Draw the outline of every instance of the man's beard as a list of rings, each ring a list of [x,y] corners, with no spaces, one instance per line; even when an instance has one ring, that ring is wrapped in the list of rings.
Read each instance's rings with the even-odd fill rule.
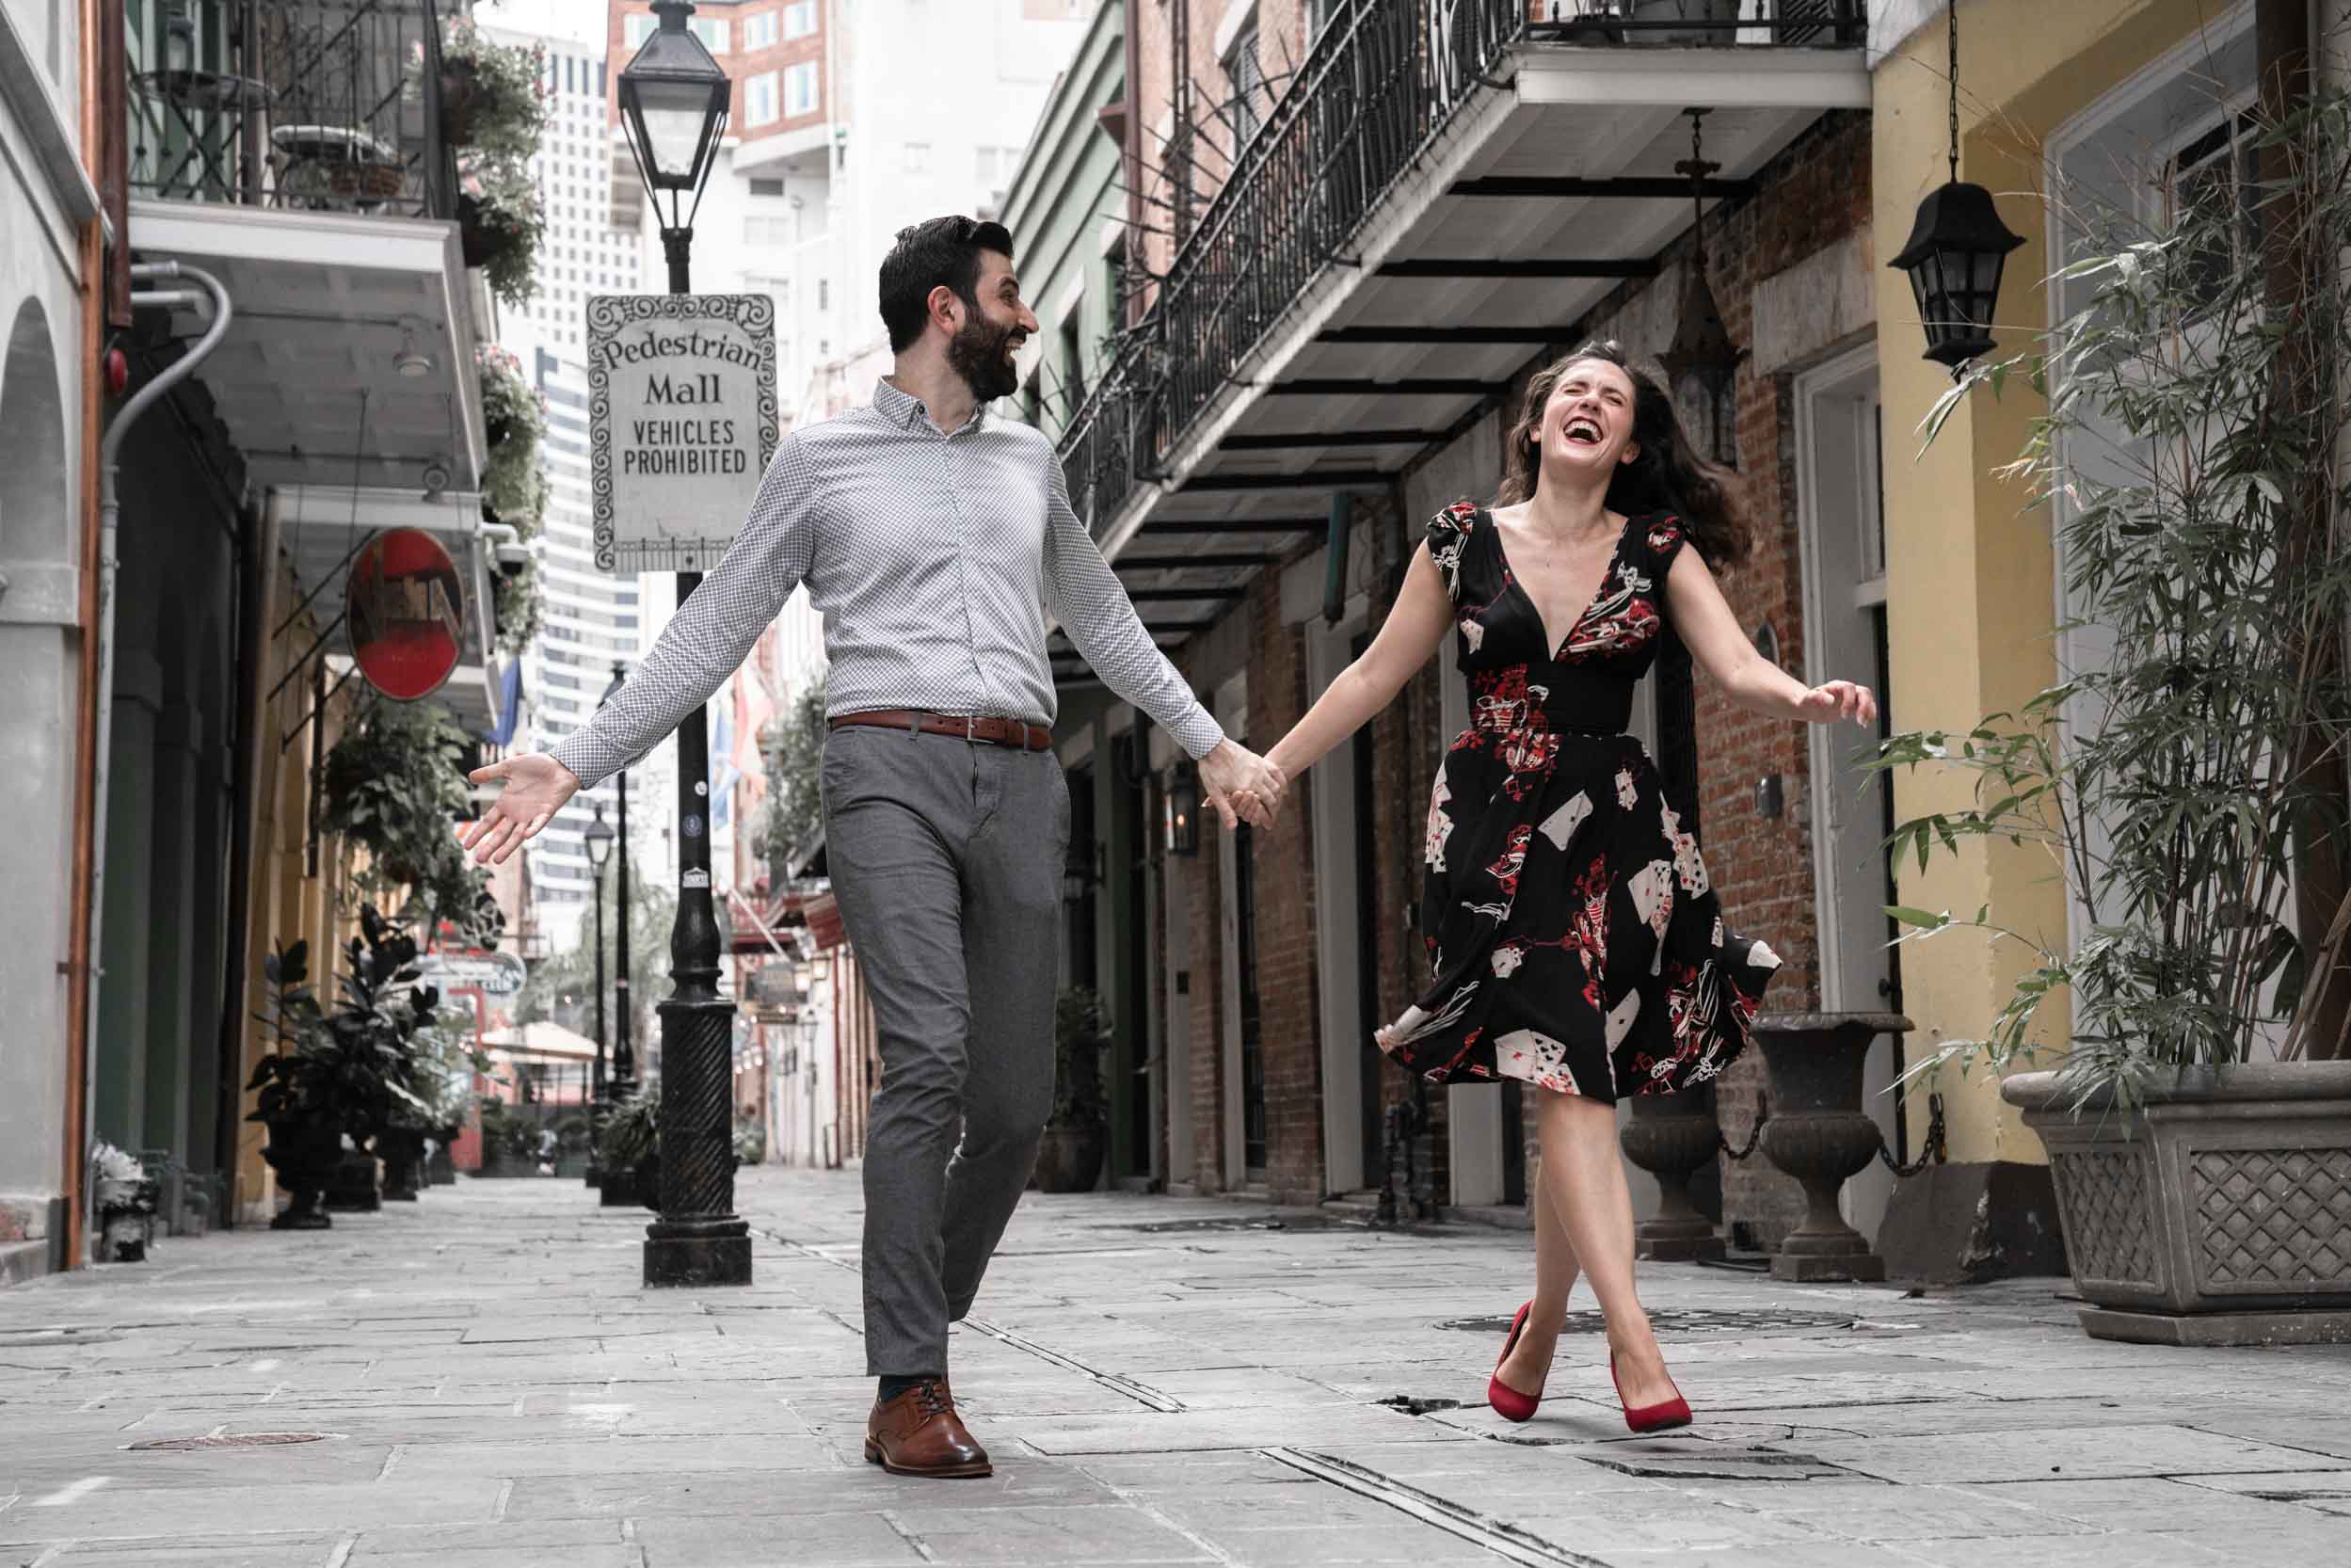
[[[1017,371],[1013,362],[1011,342],[1017,328],[997,326],[974,312],[951,341],[948,347],[949,363],[982,402],[1013,394],[1018,387]]]

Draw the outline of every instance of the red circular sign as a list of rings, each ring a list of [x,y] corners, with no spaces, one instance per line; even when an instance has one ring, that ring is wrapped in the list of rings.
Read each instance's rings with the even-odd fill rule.
[[[395,700],[414,702],[441,687],[460,660],[463,619],[460,580],[452,555],[434,535],[412,528],[394,528],[376,536],[362,549],[352,567],[344,588],[351,649],[362,676],[381,694]]]

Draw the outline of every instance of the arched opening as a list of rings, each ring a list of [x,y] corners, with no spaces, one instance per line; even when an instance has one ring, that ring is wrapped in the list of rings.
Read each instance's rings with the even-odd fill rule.
[[[44,312],[38,299],[26,298],[17,312],[9,330],[4,362],[0,362],[0,561],[63,563],[71,561],[72,519],[71,489],[64,405],[57,378],[57,360]]]

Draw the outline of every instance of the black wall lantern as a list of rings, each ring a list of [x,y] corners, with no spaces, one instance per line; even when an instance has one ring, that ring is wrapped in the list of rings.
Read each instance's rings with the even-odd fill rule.
[[[1199,779],[1196,765],[1188,760],[1178,764],[1173,772],[1164,794],[1164,848],[1168,854],[1181,857],[1191,857],[1198,854],[1200,844],[1198,814],[1200,801]]]
[[[1948,4],[1950,179],[1923,200],[1908,244],[1890,264],[1908,273],[1927,342],[1924,357],[1947,366],[1956,376],[1966,363],[1994,348],[1991,330],[2006,257],[2025,241],[2004,225],[1989,190],[1959,180],[1959,137],[1956,0]]]
[[[1671,344],[1660,358],[1671,380],[1673,399],[1694,424],[1693,435],[1712,462],[1735,467],[1737,453],[1735,401],[1735,370],[1745,356],[1729,334],[1708,282],[1703,224],[1703,182],[1721,167],[1703,158],[1702,123],[1706,108],[1687,109],[1692,124],[1692,155],[1674,168],[1691,178],[1693,193],[1693,248],[1682,296],[1679,318]]]

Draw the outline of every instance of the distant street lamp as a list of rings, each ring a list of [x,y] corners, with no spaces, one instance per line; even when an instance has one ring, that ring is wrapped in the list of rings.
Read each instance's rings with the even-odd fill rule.
[[[711,888],[709,748],[705,708],[697,703],[679,726],[679,888],[671,947],[675,992],[662,1003],[663,1092],[659,1120],[660,1218],[648,1226],[643,1278],[647,1286],[748,1285],[752,1279],[748,1224],[733,1213],[733,1005],[719,994],[720,943]],[[661,229],[672,296],[689,294],[692,226],[728,115],[733,84],[685,24],[696,8],[689,0],[653,0],[660,24],[620,73],[617,89],[625,133]],[[701,572],[678,573],[680,607],[700,585]]]
[[[601,1186],[601,1137],[608,1101],[604,947],[602,919],[604,869],[610,857],[616,834],[604,819],[602,803],[595,803],[592,822],[584,833],[586,853],[592,869],[593,892],[594,990],[594,1034],[596,1048],[593,1069],[593,1089],[588,1115],[591,1141],[584,1181],[588,1187]]]

